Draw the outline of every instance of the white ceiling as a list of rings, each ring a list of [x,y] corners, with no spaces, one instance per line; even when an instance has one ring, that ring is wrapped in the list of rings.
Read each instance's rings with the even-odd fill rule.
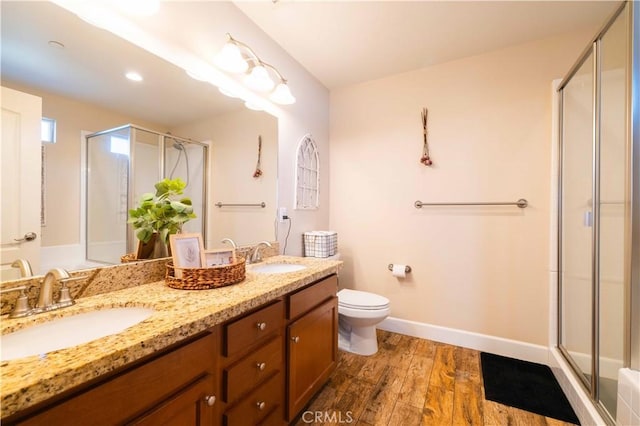
[[[236,5],[264,31],[329,89],[340,87],[404,72],[505,47],[580,29],[591,29],[595,33],[620,2],[615,1],[363,1],[235,1]]]
[[[233,2],[268,35],[329,89],[362,82],[581,28],[587,28],[595,32],[620,2],[616,1],[466,1],[278,1]],[[12,1],[0,1],[1,28],[2,80],[28,85],[94,103],[143,119],[172,126],[244,106],[239,101],[222,96],[213,86],[193,80],[177,67],[81,20],[76,16],[48,2]],[[205,2],[166,2],[148,24],[156,29],[170,32],[176,44],[183,46],[208,39],[207,45],[213,45],[212,39],[222,42],[230,22],[223,12],[234,5]],[[135,84],[121,77],[128,69],[137,69],[147,78],[142,84]],[[63,42],[65,49],[52,48],[47,43],[50,39]]]
[[[91,103],[141,119],[169,126],[175,126],[235,109],[245,108],[240,101],[223,95],[212,85],[194,80],[181,69],[146,51],[106,31],[90,25],[73,14],[49,2],[37,1],[11,1],[1,0],[0,7],[1,78],[3,82],[17,83]],[[144,82],[135,83],[126,79],[123,74],[133,69],[144,76]],[[64,48],[51,47],[48,43],[51,39],[65,44]],[[164,128],[157,131],[168,131]]]

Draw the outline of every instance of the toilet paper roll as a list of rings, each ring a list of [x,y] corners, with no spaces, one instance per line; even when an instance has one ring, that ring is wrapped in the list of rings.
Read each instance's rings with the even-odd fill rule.
[[[392,275],[395,277],[401,278],[405,278],[406,276],[406,265],[400,264],[393,264],[392,271]]]

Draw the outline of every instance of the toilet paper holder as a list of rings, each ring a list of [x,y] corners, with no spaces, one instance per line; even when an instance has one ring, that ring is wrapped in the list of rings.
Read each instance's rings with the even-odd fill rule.
[[[412,268],[408,265],[406,265],[405,268],[405,273],[410,273],[412,270]],[[390,263],[389,265],[388,263],[388,269],[389,271],[393,271],[393,267],[394,265]]]

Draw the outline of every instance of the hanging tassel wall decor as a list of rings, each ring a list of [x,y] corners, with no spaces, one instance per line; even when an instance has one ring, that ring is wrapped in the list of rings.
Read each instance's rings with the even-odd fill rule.
[[[262,142],[261,135],[259,135],[258,138],[258,157],[255,171],[253,175],[254,178],[258,178],[262,175],[261,164],[261,158]]]
[[[427,133],[427,126],[428,112],[427,108],[423,108],[421,115],[422,119],[423,131],[423,152],[421,157],[420,162],[426,166],[432,166],[433,162],[430,157],[428,144]]]

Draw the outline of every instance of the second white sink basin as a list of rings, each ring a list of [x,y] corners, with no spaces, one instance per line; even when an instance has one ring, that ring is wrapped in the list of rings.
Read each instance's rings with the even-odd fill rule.
[[[118,333],[145,320],[153,314],[154,310],[145,308],[133,307],[123,307],[98,310],[61,318],[35,325],[4,335],[0,336],[0,360],[4,361],[22,358],[28,356],[45,354],[52,351],[68,348],[92,341],[96,339]]]
[[[253,267],[252,271],[258,273],[273,274],[294,272],[306,269],[306,266],[302,265],[283,263],[271,263]]]

